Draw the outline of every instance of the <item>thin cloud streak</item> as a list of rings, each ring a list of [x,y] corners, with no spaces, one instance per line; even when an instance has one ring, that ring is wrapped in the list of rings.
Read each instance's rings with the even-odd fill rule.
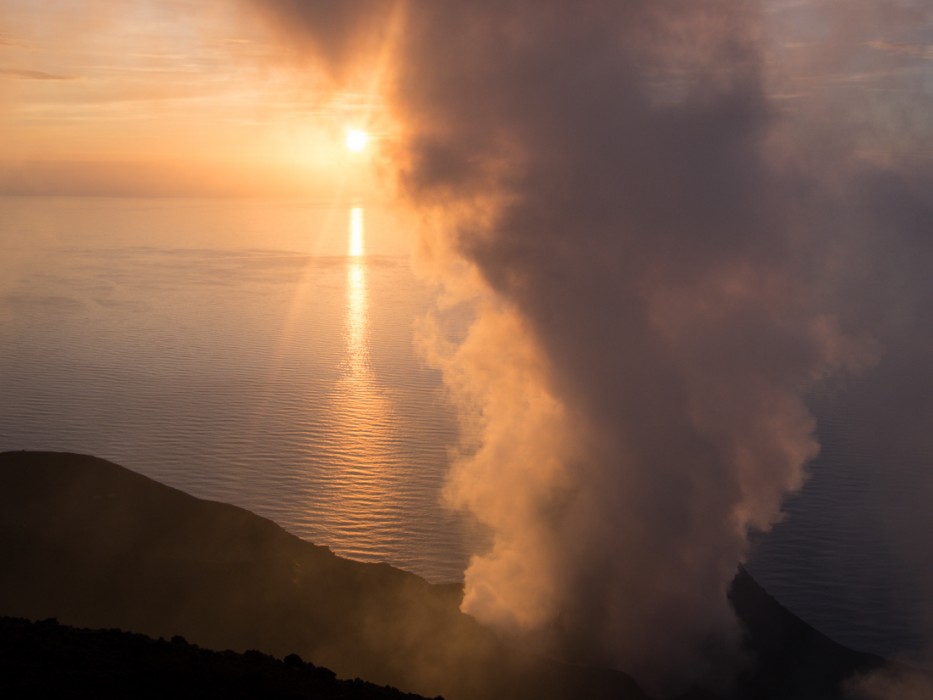
[[[922,45],[893,42],[877,39],[867,42],[867,46],[873,49],[885,52],[907,56],[921,58],[925,60],[933,60],[933,46],[929,45]]]
[[[20,69],[0,69],[0,78],[10,78],[28,80],[51,81],[67,81],[78,80],[81,76],[48,73],[43,71]]]

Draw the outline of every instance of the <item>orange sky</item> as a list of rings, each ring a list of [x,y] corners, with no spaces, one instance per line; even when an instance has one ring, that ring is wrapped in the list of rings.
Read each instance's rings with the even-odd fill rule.
[[[283,40],[249,2],[217,0],[0,0],[0,194],[287,194],[331,200],[374,196],[378,189],[375,167],[388,120],[373,91],[376,60],[361,70],[357,80],[341,75],[339,90],[301,48]],[[884,90],[885,101],[874,100],[870,130],[874,140],[862,149],[884,156],[897,148],[916,149],[917,137],[904,138],[905,123],[911,132],[928,131],[924,110],[913,109],[909,99],[925,84],[930,55],[929,29],[892,32],[884,27],[851,36],[847,25],[827,20],[832,4],[822,0],[794,1],[770,0],[765,48],[769,90],[780,109],[866,121],[865,111],[837,104],[849,93]],[[363,125],[377,135],[364,154],[350,154],[343,145],[346,128]],[[875,28],[885,15],[878,16],[854,25]],[[854,5],[844,16],[856,15]]]
[[[372,158],[379,139],[363,154],[350,154],[343,145],[346,127],[361,124],[378,131],[379,109],[362,79],[355,91],[333,91],[325,75],[294,57],[284,56],[262,24],[236,4],[177,0],[99,0],[85,3],[6,0],[0,4],[0,131],[4,145],[0,160],[0,192],[40,194],[289,194],[331,199],[369,195],[373,192]]]

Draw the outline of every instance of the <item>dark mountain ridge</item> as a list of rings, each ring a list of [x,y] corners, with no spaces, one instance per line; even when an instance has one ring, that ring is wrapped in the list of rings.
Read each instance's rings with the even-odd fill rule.
[[[619,698],[637,700],[648,697],[631,678],[621,672],[570,665],[511,648],[459,609],[459,587],[431,585],[414,575],[393,568],[341,559],[325,548],[298,539],[270,521],[231,505],[198,499],[106,461],[68,453],[8,452],[0,456],[0,614],[36,620],[54,617],[66,625],[95,628],[117,628],[164,639],[179,635],[204,648],[241,651],[255,649],[282,658],[295,653],[346,678],[356,677],[428,696],[444,695],[448,700],[502,698]],[[840,683],[853,675],[882,667],[883,659],[845,649],[796,618],[767,595],[745,571],[738,572],[730,598],[748,629],[747,646],[753,655],[750,665],[727,690],[691,690],[683,698],[841,698]]]

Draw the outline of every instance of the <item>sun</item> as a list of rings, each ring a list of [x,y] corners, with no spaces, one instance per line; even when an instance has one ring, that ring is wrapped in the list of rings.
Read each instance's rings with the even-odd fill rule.
[[[348,150],[358,153],[364,150],[370,140],[370,136],[367,132],[357,129],[347,129],[345,143]]]

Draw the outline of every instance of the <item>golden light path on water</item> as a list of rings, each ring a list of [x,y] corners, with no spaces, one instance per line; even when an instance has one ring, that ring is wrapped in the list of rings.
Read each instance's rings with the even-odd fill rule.
[[[351,378],[356,385],[362,385],[372,380],[372,370],[369,364],[367,331],[368,327],[368,295],[365,262],[362,258],[365,254],[364,223],[362,207],[354,207],[350,210],[348,238],[348,256],[346,294],[346,336]]]
[[[345,543],[340,549],[344,555],[368,558],[371,548],[383,547],[398,529],[397,514],[391,506],[397,497],[392,466],[398,460],[399,442],[392,401],[380,387],[371,363],[370,306],[363,207],[352,207],[349,211],[344,316],[345,368],[333,395],[332,417],[334,433],[342,436],[341,455],[332,465],[333,472],[327,481],[333,504],[328,514],[326,526],[334,540]]]

